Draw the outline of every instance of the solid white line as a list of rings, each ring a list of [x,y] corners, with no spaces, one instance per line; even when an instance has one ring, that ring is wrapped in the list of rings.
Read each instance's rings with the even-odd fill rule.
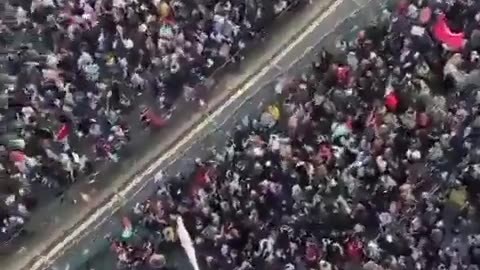
[[[29,270],[39,270],[48,267],[48,263],[54,258],[56,254],[68,247],[69,243],[80,236],[92,226],[97,220],[108,212],[113,214],[121,204],[122,199],[134,190],[147,185],[145,179],[162,165],[166,160],[177,155],[180,149],[195,137],[201,133],[212,121],[243,95],[274,67],[291,51],[317,28],[327,16],[331,15],[344,0],[337,0],[318,18],[309,25],[306,30],[302,33],[283,50],[266,66],[246,83],[243,87],[236,92],[222,105],[199,124],[187,135],[143,172],[137,176],[121,191],[108,202],[97,210],[86,221],[80,225],[61,242],[51,249],[48,253],[37,260]]]

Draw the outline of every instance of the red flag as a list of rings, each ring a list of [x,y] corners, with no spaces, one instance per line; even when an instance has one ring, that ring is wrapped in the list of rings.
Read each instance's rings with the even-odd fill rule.
[[[67,123],[63,123],[56,133],[55,138],[58,140],[62,140],[67,137],[70,131],[70,128],[68,124]]]
[[[392,91],[386,96],[385,97],[385,105],[388,110],[394,112],[397,108],[399,102],[397,97],[394,91]]]
[[[436,21],[432,28],[435,38],[445,44],[450,48],[454,50],[459,50],[463,48],[464,44],[464,32],[456,33],[452,32],[448,26],[446,20],[445,14],[439,14]]]

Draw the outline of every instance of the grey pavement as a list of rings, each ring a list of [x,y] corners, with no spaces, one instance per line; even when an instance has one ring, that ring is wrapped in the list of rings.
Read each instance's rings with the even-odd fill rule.
[[[221,148],[229,130],[232,130],[239,120],[249,115],[257,115],[264,106],[273,100],[273,89],[276,79],[286,73],[291,74],[299,74],[309,66],[315,54],[316,48],[323,47],[332,47],[340,39],[347,38],[352,35],[360,28],[372,22],[382,8],[381,1],[357,1],[345,0],[326,4],[335,6],[334,10],[321,19],[321,23],[316,23],[312,31],[292,48],[284,49],[284,54],[260,73],[260,78],[251,83],[247,80],[244,84],[248,86],[246,90],[225,107],[221,109],[220,113],[211,112],[214,116],[207,126],[185,145],[176,149],[177,153],[164,159],[162,163],[143,179],[144,185],[125,194],[122,199],[122,207],[117,207],[114,212],[110,212],[98,217],[98,223],[93,224],[84,237],[77,239],[67,248],[63,249],[54,257],[50,263],[44,263],[51,268],[35,268],[39,269],[89,269],[96,266],[95,270],[112,269],[111,265],[104,253],[108,253],[108,242],[104,239],[106,235],[115,234],[121,230],[119,219],[129,212],[134,203],[146,199],[155,189],[155,184],[151,181],[151,175],[160,169],[171,175],[188,170],[195,158],[207,155],[209,150],[213,148]],[[253,68],[248,69],[229,76],[224,80],[230,85],[234,85],[235,80],[241,81],[242,76],[249,77],[246,72],[257,70]],[[95,264],[99,262],[105,263],[102,267]],[[290,30],[285,28],[284,35]],[[296,29],[300,28],[296,23]],[[224,99],[218,98],[222,102]],[[92,256],[97,258],[92,260]]]
[[[321,14],[324,9],[330,5],[331,1],[323,0],[314,1],[310,7],[299,15],[280,26],[276,26],[277,31],[268,34],[274,38],[267,41],[259,47],[256,54],[251,56],[236,70],[224,77],[210,93],[212,97],[206,110],[198,110],[194,115],[184,114],[177,117],[172,124],[156,135],[154,143],[134,150],[130,159],[116,167],[114,173],[100,175],[94,181],[87,183],[80,183],[68,192],[63,202],[58,201],[38,211],[27,228],[30,233],[20,245],[12,249],[13,254],[1,258],[2,269],[32,269],[32,265],[42,260],[44,253],[49,251],[63,238],[70,235],[79,224],[99,207],[103,205],[117,193],[136,175],[143,170],[188,131],[193,125],[209,115],[213,109],[247,81],[254,74],[263,67],[288,44],[293,38],[301,33],[304,25],[308,24]],[[255,84],[249,88],[256,90],[286,70],[291,63],[308,48],[316,44],[319,37],[310,34],[299,46],[286,55]],[[348,1],[348,7],[338,7],[346,14],[358,5]],[[102,217],[97,224],[93,225],[91,230],[104,225]],[[218,124],[213,124],[205,133],[209,133],[216,129]],[[80,194],[87,195],[90,199],[85,201]],[[180,104],[179,107],[184,106],[187,110],[189,104]],[[77,204],[69,203],[75,199]],[[68,251],[67,247],[59,253]],[[142,190],[148,193],[148,187]],[[144,195],[141,191],[137,196]],[[223,120],[219,119],[214,122],[220,122]],[[76,240],[69,244],[76,244]]]

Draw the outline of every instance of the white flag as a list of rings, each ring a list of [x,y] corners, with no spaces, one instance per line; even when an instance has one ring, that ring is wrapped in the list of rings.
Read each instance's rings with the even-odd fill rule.
[[[200,270],[197,260],[195,251],[192,240],[189,234],[184,225],[183,220],[181,216],[180,216],[178,217],[177,218],[177,233],[180,240],[181,244],[185,251],[188,257],[190,262],[195,270]]]

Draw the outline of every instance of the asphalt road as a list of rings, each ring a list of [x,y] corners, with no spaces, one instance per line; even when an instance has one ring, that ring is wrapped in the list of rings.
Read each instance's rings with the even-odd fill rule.
[[[257,115],[265,105],[273,100],[273,88],[277,79],[285,74],[299,74],[309,67],[317,49],[321,47],[333,47],[337,41],[351,36],[361,27],[372,22],[382,9],[381,3],[386,1],[339,0],[332,3],[330,8],[319,17],[298,37],[294,40],[266,66],[246,82],[243,87],[208,116],[201,124],[185,137],[186,143],[173,148],[144,172],[132,181],[132,188],[119,193],[118,200],[122,202],[122,207],[102,212],[95,218],[95,222],[88,224],[87,234],[79,240],[75,238],[73,246],[59,250],[50,262],[43,260],[43,265],[51,267],[34,267],[30,269],[88,269],[105,270],[112,269],[109,260],[103,254],[108,244],[104,239],[106,235],[118,233],[120,229],[119,219],[132,207],[135,202],[145,200],[154,191],[154,184],[151,180],[151,175],[161,169],[172,175],[180,171],[188,170],[196,157],[203,157],[213,146],[220,149],[229,130],[233,129],[239,120],[249,115]],[[99,261],[107,264],[102,266],[95,266]],[[96,257],[95,261],[90,259]]]

